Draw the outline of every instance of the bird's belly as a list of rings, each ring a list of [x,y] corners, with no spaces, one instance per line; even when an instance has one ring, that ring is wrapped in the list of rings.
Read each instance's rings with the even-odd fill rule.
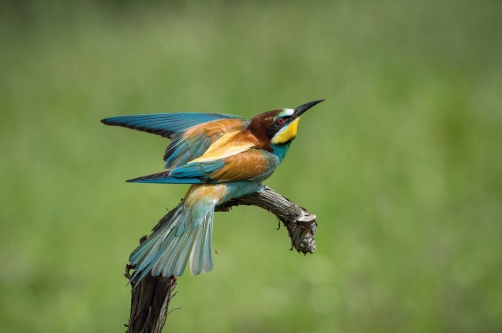
[[[196,184],[192,185],[185,196],[184,201],[185,206],[192,207],[196,204],[202,202],[211,202],[217,205],[232,199],[256,192],[262,187],[261,180],[249,180],[245,181],[233,182],[217,184]]]

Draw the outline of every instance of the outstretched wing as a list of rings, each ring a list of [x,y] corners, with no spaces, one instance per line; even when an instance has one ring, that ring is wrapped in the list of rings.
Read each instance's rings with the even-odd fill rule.
[[[275,154],[256,148],[247,148],[243,152],[218,159],[204,159],[201,157],[200,161],[195,160],[181,167],[171,170],[130,180],[127,182],[144,183],[173,184],[221,183],[246,180],[265,179],[273,173],[280,163],[279,159]]]
[[[164,113],[162,114],[148,114],[124,116],[112,117],[101,120],[102,123],[111,126],[121,126],[162,136],[167,138],[171,138],[173,134],[185,131],[189,128],[194,126],[212,121],[224,119],[245,119],[238,116],[225,114],[203,113],[174,113],[170,114]]]
[[[241,130],[247,127],[249,120],[234,115],[207,113],[177,113],[173,114],[148,114],[142,115],[122,116],[103,119],[101,122],[107,125],[114,126],[121,126],[162,136],[172,140],[166,149],[164,156],[165,166],[166,169],[172,169],[181,166],[202,155],[209,147],[213,143],[225,134]]]

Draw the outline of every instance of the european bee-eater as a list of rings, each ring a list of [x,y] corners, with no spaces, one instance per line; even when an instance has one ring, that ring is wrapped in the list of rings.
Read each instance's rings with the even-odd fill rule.
[[[135,276],[141,272],[140,281],[149,271],[154,276],[179,276],[183,274],[189,258],[192,275],[211,271],[213,267],[212,248],[212,230],[214,210],[216,206],[229,200],[259,191],[263,187],[261,183],[273,173],[284,158],[293,140],[296,136],[299,118],[304,112],[325,99],[320,99],[300,106],[294,109],[277,109],[257,115],[250,120],[234,115],[201,113],[150,114],[114,117],[101,120],[105,125],[121,126],[159,135],[171,139],[164,155],[165,167],[166,171],[129,180],[134,183],[179,184],[193,184],[185,195],[182,205],[178,206],[171,219],[134,250],[130,256],[130,263],[136,266]]]

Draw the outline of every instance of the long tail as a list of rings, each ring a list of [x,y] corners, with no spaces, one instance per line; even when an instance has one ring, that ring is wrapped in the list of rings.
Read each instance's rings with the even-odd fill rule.
[[[169,220],[131,253],[130,258],[131,264],[137,267],[132,279],[141,274],[137,282],[141,281],[151,270],[152,276],[179,276],[183,274],[189,258],[191,274],[196,275],[202,272],[209,272],[213,269],[212,246],[212,228],[215,203],[203,201],[189,208],[184,205],[180,205]]]

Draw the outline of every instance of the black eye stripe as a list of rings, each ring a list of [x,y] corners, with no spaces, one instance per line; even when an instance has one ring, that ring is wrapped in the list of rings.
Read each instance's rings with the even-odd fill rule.
[[[269,138],[271,138],[280,130],[287,124],[291,117],[289,116],[285,116],[287,117],[282,117],[278,118],[267,128],[266,133]]]

